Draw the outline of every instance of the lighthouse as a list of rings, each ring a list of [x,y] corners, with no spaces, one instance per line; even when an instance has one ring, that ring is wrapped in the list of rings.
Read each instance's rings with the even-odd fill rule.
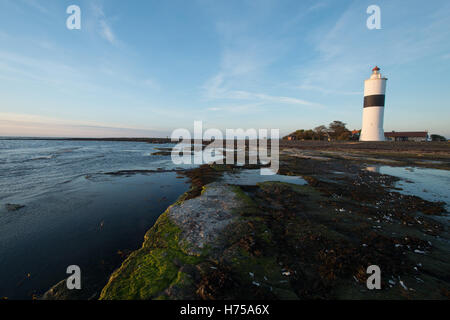
[[[380,72],[380,68],[376,67],[372,69],[372,74],[369,79],[365,80],[364,93],[364,102],[362,126],[360,137],[360,141],[385,141],[383,128],[384,116],[385,94],[387,78],[383,77]]]

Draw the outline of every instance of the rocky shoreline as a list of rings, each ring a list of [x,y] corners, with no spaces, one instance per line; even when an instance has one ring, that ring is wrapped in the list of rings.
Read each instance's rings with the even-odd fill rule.
[[[435,162],[408,149],[407,155],[398,152],[393,156],[361,150],[331,151],[295,148],[283,146],[281,152],[279,174],[303,177],[307,182],[306,186],[279,182],[266,182],[253,185],[229,185],[221,179],[225,173],[257,168],[258,166],[203,165],[198,168],[177,172],[190,178],[192,187],[164,212],[146,235],[142,247],[129,255],[112,275],[100,294],[99,299],[358,299],[448,299],[450,295],[450,255],[448,215],[444,202],[430,202],[413,195],[402,194],[396,184],[398,178],[367,170],[367,166],[375,164],[404,165],[449,168],[450,160],[446,155],[434,158]],[[382,289],[373,291],[366,288],[366,267],[374,264],[380,266],[382,273]],[[58,299],[77,298],[66,294],[46,294],[45,299]]]
[[[438,218],[447,214],[443,203],[430,202],[414,196],[398,193],[394,186],[397,178],[367,171],[364,165],[375,162],[384,163],[386,159],[375,159],[373,155],[364,157],[332,156],[312,151],[305,152],[292,148],[285,148],[280,159],[280,174],[301,176],[308,181],[308,185],[302,186],[278,182],[267,182],[249,186],[227,185],[220,181],[221,173],[239,169],[228,166],[210,165],[191,170],[192,188],[164,213],[153,228],[148,231],[142,248],[130,255],[111,277],[99,299],[389,299],[449,299],[450,281],[447,274],[450,269],[450,254],[448,225]],[[369,291],[365,284],[367,278],[366,269],[371,264],[379,265],[382,271],[382,291]],[[410,161],[423,161],[419,158]]]

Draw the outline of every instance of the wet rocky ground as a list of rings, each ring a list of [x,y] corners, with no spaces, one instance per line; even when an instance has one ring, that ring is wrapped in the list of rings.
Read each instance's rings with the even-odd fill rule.
[[[252,185],[232,185],[224,183],[221,178],[225,172],[236,172],[257,166],[204,165],[196,169],[178,172],[191,179],[191,189],[167,210],[147,233],[142,248],[132,253],[112,276],[101,294],[101,299],[448,299],[450,295],[450,242],[448,213],[444,202],[430,202],[413,195],[400,193],[396,184],[398,178],[367,170],[367,165],[380,164],[449,168],[448,146],[442,144],[436,149],[421,150],[429,145],[422,144],[394,147],[401,144],[388,144],[395,156],[379,147],[372,151],[363,144],[361,148],[338,145],[333,148],[304,148],[293,145],[282,145],[279,174],[301,177],[307,181],[306,185],[277,182],[265,182]],[[367,269],[371,265],[378,265],[381,271],[381,290],[369,290],[366,285]]]

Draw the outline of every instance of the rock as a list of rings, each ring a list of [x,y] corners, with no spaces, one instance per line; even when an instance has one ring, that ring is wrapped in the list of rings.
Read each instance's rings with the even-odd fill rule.
[[[25,207],[25,205],[16,204],[12,204],[8,203],[5,206],[6,210],[10,212],[19,210]]]
[[[89,285],[85,286],[84,287],[82,283],[82,289],[80,290],[72,289],[74,290],[69,290],[66,283],[67,279],[62,280],[52,287],[41,296],[37,299],[42,300],[96,300],[99,294],[94,288],[95,285]],[[89,278],[84,282],[89,283]]]
[[[70,300],[75,299],[73,296],[74,291],[71,291],[67,289],[66,283],[66,279],[64,279],[59,282],[51,288],[40,297],[40,300]]]
[[[234,210],[242,207],[242,201],[235,194],[230,186],[217,183],[212,183],[205,186],[202,196],[185,201],[179,205],[176,205],[170,208],[167,215],[182,229],[182,239],[193,245],[189,249],[190,253],[195,255],[200,253],[207,243],[209,245],[214,244],[221,231],[233,221],[235,220]]]

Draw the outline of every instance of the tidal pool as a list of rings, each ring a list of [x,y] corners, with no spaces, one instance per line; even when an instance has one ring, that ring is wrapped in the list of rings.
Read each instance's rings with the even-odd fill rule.
[[[300,185],[304,185],[308,183],[302,178],[297,176],[288,176],[276,174],[269,168],[263,168],[261,169],[244,169],[237,173],[226,172],[222,178],[222,181],[229,184],[240,185],[255,185],[258,183],[275,181],[282,182],[290,183]],[[264,175],[260,174],[264,172]]]
[[[426,200],[436,202],[438,201],[445,202],[447,211],[450,211],[450,171],[437,169],[410,167],[402,167],[380,166],[376,172],[397,177],[402,179],[395,184],[395,187],[403,189],[398,191],[404,194],[417,196]]]

